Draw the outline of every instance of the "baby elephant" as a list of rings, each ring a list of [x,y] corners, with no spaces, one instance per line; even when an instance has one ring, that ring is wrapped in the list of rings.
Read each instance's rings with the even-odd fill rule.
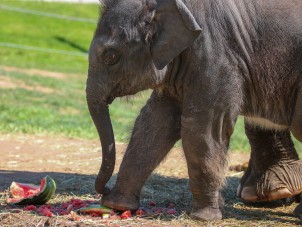
[[[118,210],[136,210],[139,206],[139,197],[143,185],[152,172],[167,154],[177,140],[181,139],[187,163],[190,187],[193,197],[192,217],[204,220],[222,219],[220,192],[224,182],[224,171],[227,165],[226,158],[230,139],[238,115],[244,116],[246,131],[252,150],[249,168],[242,179],[238,189],[238,196],[247,201],[269,201],[293,196],[302,192],[302,166],[290,137],[290,132],[301,142],[302,138],[302,1],[292,0],[123,0],[105,0],[102,14],[92,41],[89,56],[89,68],[86,92],[88,106],[101,140],[103,155],[102,164],[96,180],[96,190],[103,195],[102,204]],[[134,94],[145,89],[153,89],[152,95],[136,120],[130,141],[120,168],[115,186],[111,191],[105,186],[112,174],[115,163],[115,147],[114,136],[108,110],[108,106],[115,98]],[[302,208],[298,206],[297,213],[301,212]]]

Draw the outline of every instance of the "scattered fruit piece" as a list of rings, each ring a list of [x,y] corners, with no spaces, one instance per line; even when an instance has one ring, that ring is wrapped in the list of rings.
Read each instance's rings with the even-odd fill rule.
[[[67,214],[71,213],[72,209],[73,209],[73,205],[71,203],[67,208],[65,212]]]
[[[37,207],[33,205],[27,205],[29,206],[25,206],[23,209],[23,210],[28,211],[32,211],[37,209]]]
[[[107,219],[110,218],[110,214],[103,214],[102,217],[103,219]]]
[[[128,211],[124,211],[121,215],[121,219],[127,219],[131,217],[132,215],[131,216],[131,211],[127,210]]]
[[[41,182],[40,186],[32,184],[20,183],[16,182],[12,182],[9,192],[10,195],[6,197],[6,202],[10,204],[22,205],[31,204],[44,204],[51,199],[51,198],[54,194],[56,189],[56,185],[54,180],[51,177],[47,176],[41,180]]]
[[[162,214],[165,210],[167,208],[157,207],[155,208],[153,208],[154,215],[155,214]]]
[[[169,209],[167,212],[167,213],[172,215],[176,214],[176,209],[172,208],[174,209]]]
[[[72,199],[71,198],[70,203],[73,207],[75,210],[80,209],[80,208],[90,206],[91,202],[92,201],[84,200],[76,199]]]
[[[137,211],[136,209],[135,215],[139,216],[143,216],[146,215],[146,211],[142,209],[138,209]]]
[[[156,206],[156,203],[152,201],[150,203],[149,201],[149,206]]]
[[[38,208],[38,212],[39,214],[44,216],[51,217],[53,216],[53,213],[51,211],[51,206],[43,205]]]
[[[167,207],[170,208],[175,208],[176,205],[174,204],[176,203],[170,202]]]
[[[76,212],[81,213],[89,214],[95,216],[102,216],[104,214],[109,214],[113,212],[112,209],[109,208],[98,204],[93,204],[86,207],[83,207],[77,210],[76,211]]]

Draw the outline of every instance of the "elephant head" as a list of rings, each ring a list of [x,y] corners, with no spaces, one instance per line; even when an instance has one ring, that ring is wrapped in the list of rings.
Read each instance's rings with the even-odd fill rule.
[[[95,186],[98,193],[105,194],[109,192],[105,186],[113,172],[115,163],[115,147],[114,136],[108,110],[108,105],[117,97],[132,95],[140,91],[148,89],[154,89],[163,86],[169,71],[167,65],[193,43],[200,33],[201,29],[189,10],[181,0],[107,0],[103,2],[104,8],[94,35],[89,52],[89,66],[86,93],[88,107],[101,141],[103,155],[101,167],[97,177]]]

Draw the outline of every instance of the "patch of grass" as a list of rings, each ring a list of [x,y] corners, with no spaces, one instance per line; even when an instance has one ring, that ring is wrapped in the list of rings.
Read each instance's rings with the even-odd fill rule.
[[[30,76],[26,74],[18,72],[9,72],[0,69],[0,74],[5,76],[12,81],[23,81],[22,85],[14,89],[0,88],[0,122],[0,131],[3,133],[27,133],[60,134],[71,137],[92,138],[96,138],[97,134],[88,111],[85,96],[85,85],[86,77],[78,75],[66,75],[66,78],[59,79],[34,75]],[[135,118],[149,93],[145,91],[139,99],[127,102],[122,100],[117,100],[112,104],[110,108],[113,126],[116,132],[116,141],[125,141],[131,132],[132,124]],[[52,89],[52,93],[43,93],[38,89],[41,87]],[[29,86],[33,90],[28,90]]]
[[[238,117],[240,118],[237,120],[233,135],[232,136],[231,138],[230,149],[234,151],[243,151],[248,152],[250,149],[250,147],[246,136],[244,130],[244,122],[242,117]]]
[[[0,8],[0,42],[5,43],[11,43],[26,46],[59,50],[69,51],[86,54],[88,49],[97,23],[91,23],[67,20],[63,19],[40,16],[6,10]],[[0,46],[0,65],[6,65],[27,68],[37,68],[64,72],[87,73],[87,57],[83,56],[72,56],[54,53],[50,53],[31,50],[18,49]],[[96,4],[75,4],[51,2],[33,2],[2,0],[1,4],[12,7],[16,7],[28,10],[35,10],[44,13],[53,13],[61,15],[71,16],[91,19],[97,21],[99,14],[99,6]]]

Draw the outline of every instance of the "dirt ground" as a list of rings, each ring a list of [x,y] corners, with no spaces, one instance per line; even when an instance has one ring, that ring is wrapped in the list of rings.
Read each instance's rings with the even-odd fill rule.
[[[188,178],[186,165],[182,149],[178,148],[173,149],[163,163],[159,166],[146,183],[141,195],[141,207],[148,207],[149,201],[154,201],[160,208],[171,202],[176,204],[177,213],[172,215],[161,214],[144,217],[135,217],[124,220],[103,220],[99,218],[84,218],[79,221],[74,221],[67,215],[63,216],[45,217],[29,211],[25,211],[20,207],[8,208],[5,202],[5,192],[12,181],[34,183],[38,183],[42,177],[49,175],[56,181],[57,189],[55,196],[48,203],[53,204],[59,204],[72,198],[85,199],[94,199],[98,198],[94,190],[94,180],[101,162],[101,149],[98,141],[43,136],[19,135],[0,135],[0,152],[1,156],[0,169],[0,226],[237,226],[241,225],[246,226],[291,226],[301,224],[297,218],[293,217],[292,212],[297,204],[285,204],[280,202],[272,204],[262,204],[252,205],[242,203],[235,195],[242,172],[228,171],[225,188],[223,192],[225,200],[224,219],[216,222],[200,222],[191,220],[187,214],[191,206],[191,195],[188,185]],[[235,152],[230,154],[229,166],[241,164],[248,161],[249,154]],[[117,143],[117,161],[114,175],[108,184],[113,186],[126,145]]]

